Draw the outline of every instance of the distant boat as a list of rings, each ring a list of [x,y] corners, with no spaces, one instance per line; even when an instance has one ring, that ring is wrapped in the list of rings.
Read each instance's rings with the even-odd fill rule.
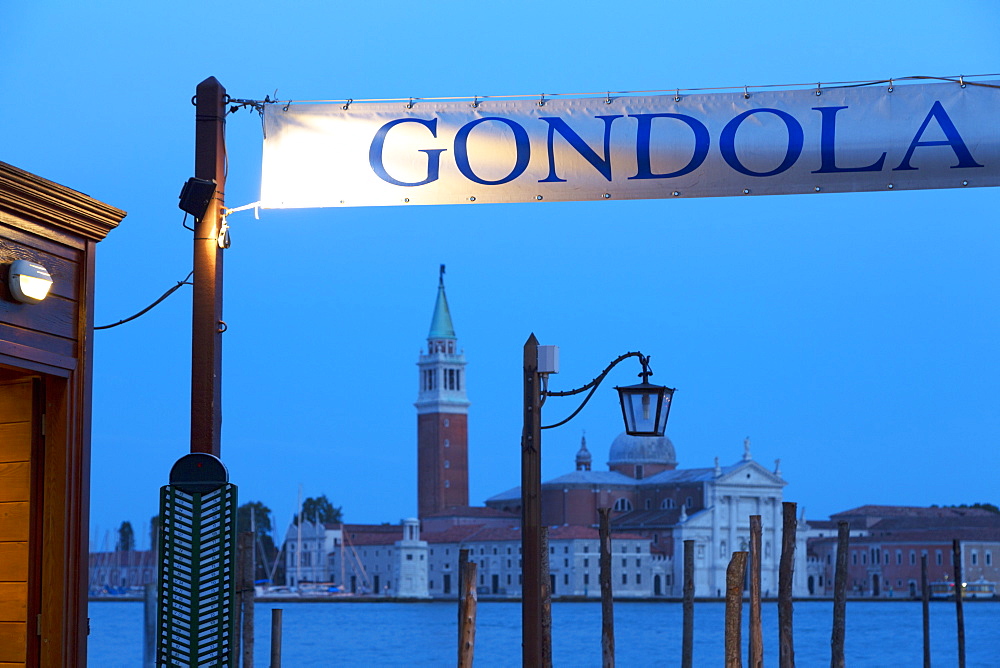
[[[974,582],[963,583],[962,588],[962,597],[970,599],[987,599],[996,598],[997,584],[981,578]],[[955,581],[939,581],[930,583],[929,587],[930,593],[930,597],[934,599],[955,599]]]

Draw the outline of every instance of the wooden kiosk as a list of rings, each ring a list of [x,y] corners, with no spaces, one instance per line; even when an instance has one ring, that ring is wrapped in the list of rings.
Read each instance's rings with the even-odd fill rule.
[[[125,212],[0,161],[0,666],[86,666],[88,545],[95,246],[125,217]],[[45,267],[53,282],[48,295],[38,303],[23,303],[10,288],[10,274],[17,259]]]

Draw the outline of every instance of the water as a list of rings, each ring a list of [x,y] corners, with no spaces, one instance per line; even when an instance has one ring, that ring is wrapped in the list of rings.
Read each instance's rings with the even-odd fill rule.
[[[255,667],[268,667],[271,608],[283,608],[283,665],[288,668],[315,666],[455,666],[457,654],[457,603],[299,603],[257,604]],[[872,668],[922,666],[922,618],[920,602],[848,602],[845,650],[847,667]],[[628,603],[615,605],[616,663],[623,668],[680,665],[682,610],[680,603]],[[89,663],[98,668],[141,666],[143,605],[135,602],[91,602],[90,611]],[[558,667],[601,666],[601,615],[599,603],[557,603],[553,603],[553,664]],[[520,665],[520,604],[485,601],[479,604],[475,652],[476,667],[507,667]],[[794,605],[794,637],[796,665],[804,668],[829,666],[832,602],[808,601]],[[968,668],[1000,667],[1000,601],[967,603],[964,607]],[[723,666],[724,603],[698,603],[695,607],[694,666]],[[931,645],[934,666],[957,666],[955,605],[951,602],[931,603]],[[770,602],[762,610],[765,666],[777,666],[777,608]],[[746,657],[748,611],[744,610],[743,652]]]

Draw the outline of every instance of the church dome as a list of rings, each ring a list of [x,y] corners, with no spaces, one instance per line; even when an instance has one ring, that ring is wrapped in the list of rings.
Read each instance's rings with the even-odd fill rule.
[[[677,463],[674,446],[668,437],[652,437],[632,436],[622,432],[612,443],[609,454],[609,465],[622,464],[661,464],[675,467]]]

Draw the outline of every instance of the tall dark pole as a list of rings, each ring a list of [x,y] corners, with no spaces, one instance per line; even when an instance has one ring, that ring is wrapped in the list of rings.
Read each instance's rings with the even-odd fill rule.
[[[538,340],[532,333],[524,345],[523,360],[524,409],[521,458],[522,538],[522,665],[526,667],[540,666],[543,658],[541,564],[541,398],[537,370]]]
[[[793,580],[795,549],[797,532],[796,511],[796,504],[792,502],[783,502],[783,514],[782,547],[779,564],[779,588],[778,611],[779,641],[779,668],[794,668],[793,623],[792,617],[793,605]]]
[[[217,240],[222,219],[225,184],[225,141],[224,132],[227,95],[225,89],[213,76],[197,85],[196,95],[195,178],[216,181],[216,194],[203,217],[195,220],[193,267],[191,413],[191,451],[221,456],[221,435],[222,319],[223,256]]]
[[[838,533],[834,588],[833,619],[831,638],[831,668],[845,668],[845,656],[844,651],[846,624],[847,568],[847,556],[849,545],[849,523],[841,520],[838,524]]]
[[[682,668],[693,668],[694,599],[695,590],[694,575],[694,540],[685,540],[683,544],[683,614],[682,647]]]
[[[931,668],[931,657],[929,611],[929,595],[927,571],[927,554],[921,555],[921,589],[922,611],[923,653],[923,664],[924,668]]]
[[[960,540],[954,539],[952,552],[954,567],[954,578],[956,613],[957,631],[958,667],[965,668],[966,663],[965,658],[965,631],[963,605],[963,593],[962,556]]]

